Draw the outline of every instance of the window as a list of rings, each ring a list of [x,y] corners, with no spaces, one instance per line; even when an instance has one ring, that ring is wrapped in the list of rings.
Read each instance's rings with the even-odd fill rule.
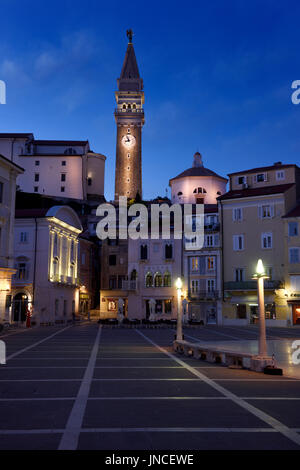
[[[28,233],[26,232],[20,232],[20,243],[26,243],[28,240]]]
[[[215,290],[215,280],[213,279],[208,279],[207,282],[207,292],[214,292]]]
[[[63,173],[61,175],[61,182],[65,182],[66,180],[66,175],[67,174]]]
[[[242,268],[236,268],[235,271],[235,282],[239,282],[244,281],[244,269]]]
[[[86,256],[85,253],[82,253],[81,258],[81,264],[84,265],[85,265],[86,260]]]
[[[108,311],[113,311],[117,310],[117,304],[115,300],[109,300],[108,303]]]
[[[65,187],[63,186],[61,186],[61,192],[65,192]]]
[[[35,161],[35,166],[39,166],[40,165],[40,161]]]
[[[276,174],[276,180],[284,180],[285,178],[285,171],[283,170],[279,170],[281,171],[277,171]]]
[[[268,249],[272,248],[272,233],[262,233],[262,248],[264,249]]]
[[[246,304],[237,304],[236,309],[237,318],[242,319],[246,319],[247,317],[247,309]]]
[[[116,255],[114,254],[110,255],[109,256],[109,265],[111,266],[115,266],[116,264]]]
[[[92,184],[92,179],[93,178],[89,177],[87,179],[88,186],[91,186]]]
[[[17,272],[17,278],[20,280],[26,280],[28,277],[27,263],[25,262],[19,262],[17,266],[18,271]]]
[[[3,193],[4,185],[1,181],[0,184],[0,203],[4,202],[3,201]]]
[[[299,248],[289,248],[289,262],[292,263],[298,263],[300,262],[299,253]]]
[[[110,276],[109,279],[109,289],[116,289],[117,281],[117,280],[116,276]]]
[[[151,272],[149,272],[146,274],[145,283],[146,287],[152,287],[153,285],[153,277]]]
[[[118,289],[122,289],[122,285],[124,280],[125,280],[125,276],[123,275],[119,275],[118,278]]]
[[[244,235],[233,235],[233,250],[236,251],[240,251],[244,249]]]
[[[180,190],[177,194],[178,196],[182,196],[183,194]]]
[[[65,155],[75,155],[77,154],[76,150],[70,147],[71,148],[66,149],[64,152]]]
[[[274,214],[274,206],[269,204],[267,205],[263,205],[259,207],[259,217],[263,219],[268,218],[272,218]]]
[[[173,248],[172,244],[166,244],[165,247],[165,259],[172,259],[173,257]]]
[[[147,260],[148,258],[148,246],[146,245],[141,245],[140,248],[140,259],[143,260]]]
[[[192,280],[191,283],[191,293],[194,294],[198,292],[199,292],[199,281],[197,280]]]
[[[271,267],[267,267],[266,269],[267,275],[270,281],[271,280],[273,279],[273,268]]]
[[[165,271],[164,278],[164,283],[163,281],[164,287],[171,287],[171,274],[167,271],[166,273]]]
[[[244,185],[246,181],[246,177],[244,176],[238,176],[237,179],[237,184],[242,185],[243,183]]]
[[[195,257],[191,258],[191,270],[194,271],[198,271],[199,267],[199,259],[198,257]]]
[[[137,273],[136,269],[134,269],[131,271],[130,280],[132,281],[136,281],[137,279]]]
[[[39,182],[39,173],[35,173],[34,177],[34,181],[37,182]]]
[[[211,257],[207,257],[207,269],[209,270],[213,270],[215,269],[215,265],[214,261],[215,261],[213,256]]]
[[[162,276],[160,272],[156,272],[154,276],[154,286],[157,287],[162,287]]]
[[[267,180],[267,176],[266,173],[259,173],[261,174],[257,174],[255,177],[256,182],[263,182]]]
[[[295,276],[290,276],[290,286],[291,290],[295,291],[296,292],[300,292],[300,276],[298,275],[293,275]]]
[[[288,235],[291,236],[298,236],[298,222],[289,222],[288,225]]]
[[[172,313],[172,303],[171,299],[166,299],[168,300],[164,300],[164,312],[168,314]]]
[[[212,235],[207,235],[205,239],[206,243],[206,246],[209,247],[213,247],[214,245],[214,236]]]
[[[242,208],[234,208],[233,211],[233,220],[236,221],[241,221],[243,217],[243,215]]]
[[[62,161],[61,164],[61,166],[66,166],[66,161]]]
[[[35,193],[38,192],[38,186],[34,186],[34,191]]]

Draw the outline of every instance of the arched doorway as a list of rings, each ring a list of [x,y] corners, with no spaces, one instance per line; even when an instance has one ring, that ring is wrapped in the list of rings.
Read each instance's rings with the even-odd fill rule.
[[[26,317],[28,306],[28,296],[24,293],[19,293],[14,296],[13,303],[13,321],[17,322],[19,321],[23,322],[26,321]]]

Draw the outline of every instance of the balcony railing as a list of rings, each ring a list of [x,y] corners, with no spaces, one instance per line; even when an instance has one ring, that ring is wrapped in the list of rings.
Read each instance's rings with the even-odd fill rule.
[[[136,290],[137,288],[137,281],[135,280],[123,280],[122,283],[122,290]]]
[[[219,223],[215,223],[213,224],[205,224],[204,227],[205,232],[210,232],[219,231],[220,229],[220,225]]]
[[[249,281],[236,281],[238,282],[233,281],[225,282],[224,285],[224,290],[257,290],[257,282],[256,280],[253,280]],[[284,288],[284,282],[279,280],[265,280],[264,283],[264,288],[267,289],[273,289]]]
[[[218,291],[200,291],[192,292],[190,291],[188,295],[189,299],[193,300],[205,300],[216,299],[220,298],[220,292]]]
[[[144,109],[123,109],[115,108],[115,114],[121,115],[132,114],[144,114]]]

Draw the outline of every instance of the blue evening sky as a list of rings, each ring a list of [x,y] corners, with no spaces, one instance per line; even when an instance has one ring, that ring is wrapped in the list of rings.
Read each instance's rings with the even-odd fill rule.
[[[126,29],[130,27],[134,30],[134,44],[140,72],[144,80],[146,122],[143,132],[143,197],[148,198],[165,194],[169,179],[191,166],[194,152],[198,150],[202,153],[205,166],[223,175],[235,171],[279,162],[300,164],[300,105],[296,106],[291,103],[291,82],[300,78],[300,2],[291,0],[269,0],[151,1],[54,0],[50,1],[26,0],[1,0],[0,78],[7,82],[7,105],[0,105],[0,132],[33,132],[38,139],[88,139],[93,150],[107,155],[106,174],[106,198],[113,197],[116,129],[113,115],[116,80],[120,73],[127,45]]]

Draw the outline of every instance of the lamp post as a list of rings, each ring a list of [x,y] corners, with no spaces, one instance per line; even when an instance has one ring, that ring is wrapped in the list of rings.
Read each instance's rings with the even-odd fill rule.
[[[182,281],[180,277],[178,277],[175,283],[175,286],[177,290],[177,327],[176,338],[177,340],[181,340],[183,339],[182,326],[181,304],[181,297]]]
[[[256,279],[258,284],[258,293],[259,315],[259,356],[262,358],[267,356],[267,346],[266,335],[265,314],[264,291],[264,279],[268,279],[268,276],[266,275],[263,263],[261,259],[259,259],[257,265],[256,269],[256,273],[253,275],[253,279]]]

